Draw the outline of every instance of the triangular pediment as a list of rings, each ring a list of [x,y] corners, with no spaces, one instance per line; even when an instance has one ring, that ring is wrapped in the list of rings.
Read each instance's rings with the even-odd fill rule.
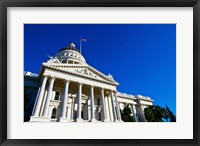
[[[42,64],[46,67],[52,68],[50,69],[55,69],[57,71],[72,73],[72,74],[80,76],[89,78],[105,82],[110,83],[117,85],[119,84],[111,77],[104,74],[92,67],[88,65],[77,65],[73,64],[75,65],[63,64],[54,64],[44,63]]]

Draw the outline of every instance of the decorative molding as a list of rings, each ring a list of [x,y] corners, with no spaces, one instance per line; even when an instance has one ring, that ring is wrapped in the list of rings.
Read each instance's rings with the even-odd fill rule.
[[[75,72],[89,76],[96,78],[97,78],[97,75],[93,73],[93,72],[86,68],[84,69],[78,69],[74,70]]]

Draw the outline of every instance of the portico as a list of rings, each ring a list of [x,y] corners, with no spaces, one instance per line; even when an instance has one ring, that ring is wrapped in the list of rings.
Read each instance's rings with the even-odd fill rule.
[[[46,121],[69,122],[81,122],[85,121],[92,122],[96,122],[100,121],[105,122],[113,122],[120,121],[121,117],[120,112],[118,106],[116,94],[117,92],[115,88],[111,85],[107,85],[107,88],[105,88],[105,83],[94,83],[97,81],[90,81],[94,84],[88,84],[88,78],[86,81],[78,82],[75,80],[63,78],[57,74],[56,77],[52,75],[48,74],[44,74],[42,79],[41,88],[38,92],[39,92],[37,99],[37,103],[35,107],[33,112],[33,116],[31,117],[31,121],[37,121],[39,118],[39,121]],[[112,107],[113,110],[109,111],[109,107]],[[54,118],[52,120],[52,113]],[[110,100],[111,102],[107,101]]]

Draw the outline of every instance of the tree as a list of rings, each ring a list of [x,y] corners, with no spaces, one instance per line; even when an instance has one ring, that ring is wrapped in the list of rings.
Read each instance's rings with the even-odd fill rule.
[[[163,117],[164,110],[161,106],[155,105],[157,106],[152,105],[154,106],[150,106],[144,109],[144,113],[145,117],[148,122],[163,122],[162,116]]]
[[[172,111],[171,111],[167,105],[165,105],[165,108],[162,107],[158,105],[152,105],[154,106],[150,106],[144,109],[144,113],[145,117],[148,122],[176,122],[176,118]]]
[[[130,114],[132,114],[132,112],[128,104],[127,106],[125,106],[123,110],[120,110],[122,119],[124,122],[135,122],[134,116]]]
[[[171,111],[167,105],[165,105],[165,110],[163,118],[168,122],[176,122],[176,118],[172,111]]]

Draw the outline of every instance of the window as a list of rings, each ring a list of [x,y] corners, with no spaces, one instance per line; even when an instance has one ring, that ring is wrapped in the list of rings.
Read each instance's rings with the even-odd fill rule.
[[[57,109],[55,107],[52,112],[51,119],[55,119],[56,117]]]
[[[62,63],[67,63],[67,60],[62,60]]]
[[[99,112],[99,119],[101,122],[101,112]]]
[[[73,64],[73,61],[68,61],[68,64]]]
[[[97,101],[97,105],[100,106],[100,99],[98,97]]]
[[[56,92],[55,96],[55,100],[59,100],[59,92]]]

